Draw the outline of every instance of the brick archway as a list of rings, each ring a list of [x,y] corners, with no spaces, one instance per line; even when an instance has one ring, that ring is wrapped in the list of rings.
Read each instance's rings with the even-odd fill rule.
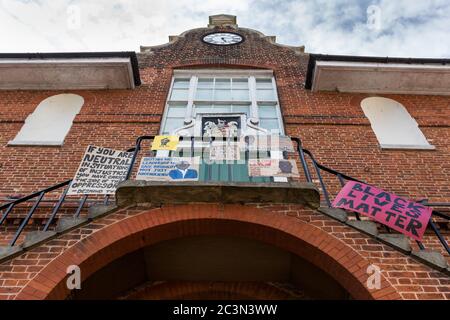
[[[356,299],[398,299],[399,294],[382,275],[381,290],[368,290],[365,284],[368,276],[366,272],[369,262],[351,247],[317,227],[288,216],[281,217],[265,210],[243,205],[189,205],[169,206],[156,209],[145,210],[141,213],[122,220],[91,235],[72,246],[46,266],[18,295],[16,299],[65,299],[70,293],[66,286],[67,266],[77,265],[81,268],[83,280],[110,263],[130,252],[167,240],[196,235],[223,235],[244,237],[270,244],[302,257],[327,273],[333,278]]]

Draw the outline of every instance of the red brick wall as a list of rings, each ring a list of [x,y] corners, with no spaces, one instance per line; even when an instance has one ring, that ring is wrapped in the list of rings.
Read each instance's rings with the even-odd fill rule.
[[[0,91],[0,198],[10,195],[26,194],[36,190],[71,178],[75,172],[86,146],[91,144],[120,149],[127,149],[133,146],[137,136],[157,133],[169,88],[173,69],[194,67],[203,68],[219,67],[234,68],[266,68],[274,70],[280,102],[287,133],[301,138],[305,147],[311,150],[317,159],[323,164],[401,195],[415,199],[428,198],[430,202],[450,202],[450,101],[450,97],[407,95],[385,95],[402,103],[419,124],[425,135],[437,149],[432,151],[410,151],[380,150],[377,140],[360,106],[360,101],[367,95],[338,93],[313,93],[303,89],[308,59],[308,54],[296,54],[290,48],[273,45],[259,35],[244,29],[240,30],[247,38],[242,45],[228,47],[210,46],[200,42],[201,35],[212,30],[208,29],[197,29],[188,33],[173,44],[154,49],[151,53],[138,54],[142,85],[134,90],[69,91],[83,96],[85,103],[61,147],[41,147],[7,146],[7,142],[14,138],[26,118],[42,100],[51,95],[62,93],[54,91]],[[449,286],[448,279],[443,279],[430,269],[413,263],[418,272],[427,272],[431,288],[425,288],[425,283],[412,283],[402,265],[408,258],[404,257],[392,264],[392,285],[419,286],[414,289],[403,288],[402,296],[406,298],[423,298],[429,290],[435,296],[450,298],[448,292],[441,293],[442,287]],[[17,277],[1,275],[0,279],[1,285],[13,288],[21,287],[36,275],[37,265],[46,265],[53,257],[51,249],[59,253],[62,249],[56,245],[53,249],[44,246],[35,253],[26,253],[34,259],[31,266],[16,264],[9,272],[17,273]],[[400,254],[367,238],[365,246],[377,246],[376,250],[360,248],[371,259],[379,259]],[[347,238],[349,244],[358,245],[353,238],[361,235],[345,236],[352,231],[344,232],[334,230],[324,223],[323,229]],[[12,237],[10,227],[3,226],[0,242],[4,243]],[[324,217],[318,216],[313,218],[319,225]],[[14,295],[16,289],[1,289]],[[345,228],[334,222],[328,222],[339,228]],[[2,264],[4,273],[7,268]]]
[[[357,231],[313,210],[291,205],[244,206],[238,205],[195,205],[165,206],[160,209],[140,208],[127,208],[69,232],[0,265],[0,299],[13,299],[22,291],[20,298],[42,298],[55,287],[52,297],[62,297],[68,294],[67,289],[57,285],[66,275],[66,267],[71,264],[80,264],[83,279],[94,272],[109,260],[151,243],[190,235],[213,234],[228,234],[234,236],[243,236],[268,243],[293,252],[318,265],[338,280],[345,283],[358,292],[357,285],[358,280],[364,284],[368,276],[366,269],[369,264],[375,264],[382,269],[382,288],[371,293],[375,298],[430,299],[450,299],[450,281],[448,276],[429,267]],[[313,253],[306,244],[290,242],[289,237],[281,236],[278,231],[287,232],[294,237],[320,248],[322,253]],[[344,272],[351,272],[360,279],[350,281],[344,277]],[[345,269],[341,269],[331,261],[338,261]],[[152,234],[142,233],[138,230],[148,230]],[[327,254],[337,260],[328,260]],[[177,225],[177,221],[184,224]]]
[[[414,198],[427,198],[431,201],[450,201],[450,189],[447,183],[450,179],[450,127],[450,98],[437,96],[400,95],[388,96],[402,103],[419,124],[426,136],[437,149],[433,151],[406,151],[380,150],[378,143],[360,106],[360,101],[367,95],[338,93],[313,93],[304,89],[308,54],[297,55],[289,48],[273,45],[256,33],[243,29],[238,31],[245,35],[247,41],[237,46],[225,47],[206,45],[199,38],[211,29],[197,29],[188,33],[173,44],[155,49],[150,53],[139,54],[140,72],[143,84],[135,90],[71,91],[84,97],[85,103],[62,147],[39,147],[7,146],[7,142],[14,138],[26,118],[45,97],[62,92],[40,91],[1,91],[0,97],[0,197],[12,194],[25,193],[65,180],[73,176],[86,145],[94,144],[121,149],[130,148],[138,135],[157,133],[174,68],[201,67],[244,67],[273,69],[276,77],[281,107],[288,135],[301,137],[305,146],[313,151],[320,162],[397,193]]]

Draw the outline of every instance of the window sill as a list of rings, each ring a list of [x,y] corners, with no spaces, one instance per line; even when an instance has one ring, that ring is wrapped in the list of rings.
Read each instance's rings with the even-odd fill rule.
[[[59,147],[63,145],[63,141],[15,141],[13,140],[8,142],[7,146],[16,146],[35,147]]]
[[[436,147],[432,145],[409,145],[381,144],[380,147],[383,150],[436,150]]]

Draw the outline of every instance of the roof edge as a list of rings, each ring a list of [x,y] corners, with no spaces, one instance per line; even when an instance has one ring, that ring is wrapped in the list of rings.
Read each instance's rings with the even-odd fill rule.
[[[92,58],[129,58],[130,60],[133,73],[133,77],[135,86],[138,86],[142,84],[140,77],[137,55],[134,51],[119,51],[115,52],[57,52],[35,53],[0,53],[0,59],[27,59],[31,60],[46,59],[59,59]]]
[[[450,64],[450,58],[415,58],[395,57],[361,56],[339,55],[314,54],[310,53],[309,58],[307,71],[305,83],[305,89],[311,90],[312,86],[312,79],[314,78],[314,74],[316,63],[316,61],[329,61],[350,62],[387,63],[421,64],[441,64],[443,65]]]

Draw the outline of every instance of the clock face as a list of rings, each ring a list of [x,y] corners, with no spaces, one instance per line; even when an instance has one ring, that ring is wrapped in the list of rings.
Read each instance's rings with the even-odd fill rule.
[[[210,44],[226,46],[224,45],[231,45],[240,43],[243,41],[243,37],[241,35],[233,33],[223,32],[225,33],[215,33],[209,34],[203,37],[203,41]]]

